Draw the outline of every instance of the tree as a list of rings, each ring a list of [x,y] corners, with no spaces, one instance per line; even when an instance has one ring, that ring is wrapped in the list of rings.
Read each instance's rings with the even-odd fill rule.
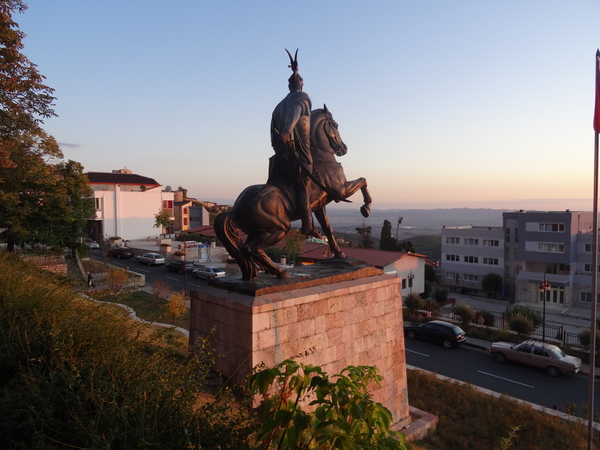
[[[295,263],[296,258],[300,254],[302,250],[302,246],[305,240],[304,236],[300,232],[293,230],[284,236],[284,240],[283,250],[289,263]]]
[[[423,309],[425,305],[425,301],[416,293],[410,293],[404,297],[404,306],[408,309],[410,313],[414,315],[417,311]]]
[[[109,270],[106,282],[107,282],[107,290],[111,293],[117,298],[126,283],[128,278],[128,274],[123,270],[114,268]]]
[[[358,234],[362,237],[362,240],[360,244],[359,243],[359,248],[373,248],[374,244],[374,242],[371,236],[372,230],[372,226],[367,226],[369,227],[357,227],[356,230]]]
[[[181,191],[183,195],[183,198],[187,198],[187,192],[189,191],[181,186],[179,186],[178,189],[178,191]]]
[[[494,273],[489,273],[482,278],[482,289],[489,292],[494,293],[501,293],[503,286],[503,280],[502,276]]]
[[[424,275],[425,281],[428,281],[432,283],[436,281],[436,271],[434,267],[430,264],[425,264],[425,273]]]
[[[170,227],[171,223],[171,219],[168,212],[165,210],[161,208],[159,208],[159,210],[157,214],[155,214],[155,223],[153,227],[161,229],[161,233],[164,228]]]
[[[508,322],[508,326],[509,330],[516,332],[520,336],[525,336],[529,335],[534,331],[536,327],[531,319],[527,317],[520,313],[516,313],[509,318]]]
[[[172,293],[169,300],[166,305],[165,310],[166,314],[170,317],[173,323],[178,319],[184,316],[187,310],[186,305],[187,300],[185,292],[179,291]]]
[[[152,294],[155,298],[155,302],[158,303],[161,299],[165,299],[168,295],[171,290],[171,285],[163,280],[161,279],[156,279],[152,285]]]
[[[91,210],[82,197],[92,195],[80,164],[71,161],[61,162],[63,155],[54,138],[46,133],[40,126],[44,119],[54,116],[52,89],[43,84],[44,77],[39,74],[35,65],[22,54],[24,33],[19,30],[17,23],[12,20],[13,13],[23,13],[27,8],[21,0],[2,0],[0,4],[0,228],[5,228],[1,235],[7,242],[8,251],[14,251],[15,245],[32,242],[54,245],[74,245]]]
[[[382,225],[379,247],[380,250],[392,250],[390,251],[396,250],[398,243],[396,238],[392,237],[392,231],[391,222],[387,220],[384,220],[383,227]]]
[[[455,314],[459,320],[463,325],[467,325],[471,323],[475,317],[475,313],[470,305],[464,304],[460,304],[455,306],[454,311]]]
[[[407,252],[416,253],[413,245],[411,241],[405,240],[406,241],[401,241],[397,244],[396,249],[396,251],[402,251]]]

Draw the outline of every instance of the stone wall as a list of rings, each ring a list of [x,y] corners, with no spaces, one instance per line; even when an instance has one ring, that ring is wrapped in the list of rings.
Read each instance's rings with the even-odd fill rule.
[[[391,411],[396,425],[410,422],[407,395],[400,278],[389,275],[379,275],[289,291],[254,296],[237,293],[211,286],[192,293],[190,327],[190,342],[194,343],[199,337],[205,336],[215,327],[215,345],[218,355],[217,370],[227,377],[240,378],[251,372],[252,368],[262,362],[268,366],[273,366],[288,358],[293,358],[302,363],[321,366],[329,375],[336,374],[349,365],[376,365],[384,379],[380,388],[372,387],[374,400],[381,403]]]
[[[64,255],[24,255],[23,260],[45,270],[63,275],[67,275],[67,266]]]

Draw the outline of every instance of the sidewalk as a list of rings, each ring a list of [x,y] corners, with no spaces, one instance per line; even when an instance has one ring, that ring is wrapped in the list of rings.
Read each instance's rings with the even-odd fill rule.
[[[576,307],[557,309],[547,306],[546,311],[546,323],[551,325],[564,326],[565,331],[572,333],[577,333],[583,328],[589,328],[591,323],[590,310],[583,308],[574,308]],[[458,294],[450,294],[449,297],[456,298],[456,304],[466,303],[476,311],[485,310],[496,314],[500,314],[510,307],[515,305],[503,300],[497,300],[480,297],[475,297]],[[516,305],[526,306],[540,313],[543,311],[543,307],[537,303],[533,304],[529,303],[520,302]]]

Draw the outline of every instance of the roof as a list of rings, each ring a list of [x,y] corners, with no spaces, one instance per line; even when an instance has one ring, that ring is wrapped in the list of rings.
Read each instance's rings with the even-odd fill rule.
[[[126,184],[150,186],[161,186],[158,182],[152,178],[147,177],[135,174],[119,173],[95,172],[86,173],[90,184]]]
[[[348,247],[341,248],[347,257],[352,257],[379,268],[383,268],[403,258],[411,256],[425,258],[423,255],[407,252],[402,252],[382,250]],[[300,256],[307,259],[322,260],[332,256],[329,250],[329,246],[325,244],[304,243],[303,250]]]

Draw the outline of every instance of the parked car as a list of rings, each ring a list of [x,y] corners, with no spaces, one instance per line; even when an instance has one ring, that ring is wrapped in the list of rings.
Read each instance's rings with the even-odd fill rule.
[[[90,249],[100,249],[100,248],[99,244],[95,241],[91,240],[87,241],[86,240],[85,245]]]
[[[517,345],[507,342],[496,342],[487,350],[494,355],[494,357],[497,362],[503,363],[509,360],[545,369],[549,376],[558,376],[562,372],[567,372],[578,373],[582,362],[580,358],[567,355],[556,345],[530,340]]]
[[[424,324],[418,325],[409,324],[404,327],[405,334],[408,338],[413,339],[418,338],[432,341],[437,343],[441,343],[445,348],[450,348],[466,341],[466,336],[464,331],[456,325],[450,323],[437,320],[435,320]]]
[[[109,253],[111,256],[119,258],[119,259],[123,258],[131,258],[135,256],[134,253],[133,249],[126,247],[117,247],[110,250]]]
[[[226,275],[225,270],[221,268],[212,266],[204,266],[206,267],[199,268],[193,271],[193,276],[199,278],[210,279],[218,277],[222,277]]]
[[[176,272],[181,274],[186,273],[192,273],[194,267],[192,262],[177,261],[173,261],[165,265],[166,271]]]
[[[165,264],[165,257],[162,255],[158,253],[144,253],[144,254],[137,256],[136,259],[139,263],[144,263],[149,265],[156,265]]]

